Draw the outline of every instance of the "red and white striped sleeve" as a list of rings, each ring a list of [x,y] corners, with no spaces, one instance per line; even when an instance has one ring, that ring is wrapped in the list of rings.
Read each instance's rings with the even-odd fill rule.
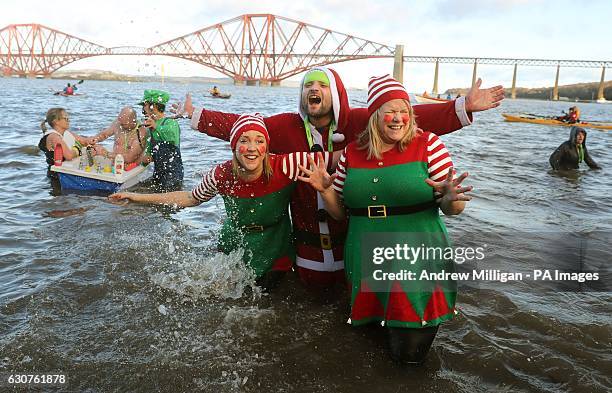
[[[207,173],[202,179],[201,183],[192,190],[192,194],[195,199],[201,202],[206,202],[208,201],[218,194],[216,174],[218,167],[217,165]]]
[[[339,160],[337,165],[336,172],[337,177],[336,177],[332,186],[334,190],[338,193],[340,197],[343,197],[343,190],[344,184],[346,177],[347,162],[346,157],[347,149],[345,148]]]
[[[447,175],[449,168],[454,167],[449,153],[445,146],[436,134],[430,133],[429,136],[427,146],[427,154],[429,178],[434,181],[443,181]],[[439,192],[434,192],[435,198],[439,203],[442,196]],[[453,180],[456,176],[456,172],[453,168]]]
[[[430,132],[427,145],[427,154],[429,178],[434,181],[443,181],[447,174],[449,168],[454,167],[449,153],[442,141],[434,134]],[[453,169],[453,177],[455,177],[455,173]]]
[[[307,168],[309,167],[308,156],[312,157],[317,165],[318,163],[317,153],[299,152],[294,153],[287,154],[283,157],[282,166],[282,170],[283,174],[293,181],[297,180],[298,176],[303,176],[303,172],[299,168],[299,164]],[[332,163],[332,155],[328,152],[322,152],[324,161],[328,171],[330,170]]]

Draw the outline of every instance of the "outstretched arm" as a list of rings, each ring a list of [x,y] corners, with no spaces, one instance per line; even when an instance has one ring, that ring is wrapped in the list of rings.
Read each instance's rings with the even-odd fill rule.
[[[439,135],[451,133],[471,124],[473,116],[465,111],[465,98],[462,97],[457,100],[438,104],[426,104],[414,105],[413,108],[415,114],[417,126],[426,132],[430,132]],[[369,120],[367,108],[351,108],[349,116],[349,130],[358,130],[357,133],[365,129]]]
[[[115,120],[110,126],[91,138],[90,139],[94,142],[89,144],[95,144],[99,142],[103,141],[114,135],[115,130],[117,126],[117,124]]]
[[[430,132],[440,135],[451,133],[471,124],[473,119],[471,114],[474,112],[483,111],[494,108],[499,106],[504,98],[504,93],[503,86],[500,85],[485,89],[481,89],[482,80],[479,78],[475,85],[467,94],[467,95],[456,100],[438,104],[422,104],[413,106],[418,127],[426,132]],[[367,108],[355,108],[350,111],[349,120],[353,125],[355,129],[362,130],[366,128],[368,120]]]
[[[192,101],[191,94],[187,93],[184,102],[173,104],[170,111],[180,117],[186,117],[191,119],[191,125],[192,129],[199,131],[213,137],[227,141],[230,139],[230,132],[234,123],[238,119],[239,115],[237,114],[214,111],[207,110],[203,108],[195,107]]]
[[[111,194],[108,198],[113,201],[118,201],[126,199],[133,202],[172,206],[175,207],[190,207],[199,205],[201,202],[194,198],[191,192],[187,191],[174,191],[176,192],[164,193],[143,194],[127,192],[123,192]]]

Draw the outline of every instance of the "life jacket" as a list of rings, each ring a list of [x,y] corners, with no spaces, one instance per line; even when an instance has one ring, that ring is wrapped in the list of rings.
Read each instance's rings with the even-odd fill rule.
[[[48,150],[46,146],[47,139],[50,134],[54,133],[62,136],[60,133],[52,129],[45,132],[43,136],[40,140],[38,144],[38,148],[45,154],[45,158],[47,165],[48,172],[48,176],[58,176],[53,172],[49,171],[50,167],[54,165],[55,160],[54,159],[54,150]]]
[[[71,87],[66,87],[65,92],[65,93],[69,95],[73,95],[74,93],[74,89]]]

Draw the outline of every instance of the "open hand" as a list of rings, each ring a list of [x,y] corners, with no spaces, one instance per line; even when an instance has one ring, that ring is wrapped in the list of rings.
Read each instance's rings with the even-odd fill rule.
[[[465,108],[466,112],[475,112],[488,110],[499,106],[504,98],[504,88],[500,85],[485,89],[480,89],[483,80],[479,77],[476,83],[467,93],[465,103]]]
[[[187,93],[184,102],[179,102],[172,104],[170,111],[178,117],[182,117],[191,118],[194,112],[194,108],[192,102],[192,98],[190,93]]]
[[[450,201],[470,201],[472,197],[464,194],[473,190],[473,186],[460,187],[461,183],[468,177],[468,173],[465,172],[455,179],[453,181],[453,168],[451,167],[448,172],[446,178],[442,181],[435,182],[428,178],[424,181],[434,189],[434,191],[441,194],[443,199]]]
[[[317,155],[318,165],[309,154],[308,159],[311,170],[299,164],[299,169],[305,176],[298,176],[299,180],[310,184],[316,191],[323,192],[330,188],[337,175],[336,174],[330,175],[327,171],[325,161],[322,153],[318,152]]]

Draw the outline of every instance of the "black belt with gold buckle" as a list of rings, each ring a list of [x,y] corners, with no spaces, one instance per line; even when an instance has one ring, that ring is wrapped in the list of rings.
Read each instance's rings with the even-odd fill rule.
[[[297,242],[328,250],[332,249],[334,247],[340,246],[344,244],[346,233],[338,234],[319,234],[301,230],[294,230],[294,237]]]
[[[402,215],[411,214],[431,209],[439,206],[434,199],[425,203],[403,206],[372,205],[362,208],[349,208],[350,215],[359,216],[366,216],[371,219],[378,218],[385,218],[394,215]]]

